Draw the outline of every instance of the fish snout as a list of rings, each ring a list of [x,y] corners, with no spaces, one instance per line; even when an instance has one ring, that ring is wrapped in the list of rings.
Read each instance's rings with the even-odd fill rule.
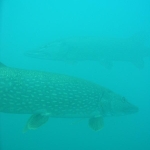
[[[130,103],[129,102],[128,107],[127,106],[124,110],[124,112],[129,114],[136,113],[139,111],[139,108],[136,106]]]

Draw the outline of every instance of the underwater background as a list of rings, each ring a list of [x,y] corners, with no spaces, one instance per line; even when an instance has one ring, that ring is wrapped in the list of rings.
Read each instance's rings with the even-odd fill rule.
[[[41,150],[61,150],[59,149],[72,150],[82,149],[91,150],[134,150],[150,150],[150,44],[150,0],[107,0],[103,1],[99,0],[52,0],[0,0],[0,62],[11,67],[34,70],[46,71],[60,73],[74,76],[89,80],[106,87],[124,96],[132,103],[139,107],[139,112],[131,115],[116,117],[106,117],[104,127],[100,132],[95,132],[89,128],[87,118],[80,121],[77,119],[60,119],[50,118],[48,122],[37,130],[28,132],[23,135],[22,131],[30,115],[14,114],[0,114],[0,150],[34,150],[32,149]],[[147,55],[148,56],[143,58],[144,66],[141,70],[130,62],[126,61],[115,61],[111,69],[106,68],[98,62],[95,61],[91,62],[89,61],[73,63],[54,61],[43,59],[38,59],[27,57],[23,54],[28,50],[32,50],[53,40],[61,39],[76,36],[92,36],[126,38],[131,37],[138,34],[141,35],[145,35],[146,39],[145,46],[149,48]],[[141,56],[142,56],[145,50],[140,50]],[[128,55],[132,55],[131,51]],[[135,58],[138,58],[135,53]]]

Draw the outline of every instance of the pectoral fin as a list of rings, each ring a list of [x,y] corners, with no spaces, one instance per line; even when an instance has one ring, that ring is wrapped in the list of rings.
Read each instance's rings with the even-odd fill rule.
[[[41,126],[48,121],[50,114],[51,113],[36,113],[38,114],[33,114],[28,120],[26,125],[23,131],[24,133],[29,130],[34,130]]]
[[[93,130],[97,131],[102,129],[103,127],[104,122],[103,124],[103,118],[101,117],[92,117],[94,118],[90,118],[89,121],[89,125]]]

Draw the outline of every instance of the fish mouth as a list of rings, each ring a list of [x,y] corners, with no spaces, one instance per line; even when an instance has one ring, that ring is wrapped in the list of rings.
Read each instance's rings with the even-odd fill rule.
[[[135,113],[136,113],[140,110],[139,109],[137,106],[131,105],[130,108],[126,109],[125,112],[126,113],[130,114]]]
[[[44,51],[43,53],[40,51],[26,51],[24,54],[25,56],[35,58],[46,59],[48,57],[46,53],[45,55]]]

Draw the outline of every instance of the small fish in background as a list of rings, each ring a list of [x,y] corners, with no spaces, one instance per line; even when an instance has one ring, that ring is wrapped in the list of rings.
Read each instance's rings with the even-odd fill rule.
[[[24,132],[28,131],[26,130],[36,129],[48,121],[49,117],[64,118],[89,118],[89,125],[92,129],[96,131],[100,130],[103,126],[103,117],[110,116],[117,116],[130,114],[138,112],[138,108],[129,102],[123,97],[106,88],[86,80],[73,77],[65,75],[46,72],[35,71],[18,69],[7,67],[0,63],[0,112],[6,113],[21,114],[32,114],[27,123],[25,127]]]
[[[55,61],[73,62],[84,61],[99,61],[101,65],[102,65],[109,69],[112,68],[114,60],[115,61],[121,61],[130,62],[134,64],[138,69],[144,68],[144,60],[142,60],[146,57],[150,57],[150,46],[149,48],[145,46],[145,41],[148,40],[148,36],[142,35],[140,36],[136,35],[129,38],[109,38],[103,37],[105,38],[93,37],[77,37],[65,39],[60,40],[52,42],[39,48],[38,49],[25,52],[26,56],[35,58],[52,60]]]

